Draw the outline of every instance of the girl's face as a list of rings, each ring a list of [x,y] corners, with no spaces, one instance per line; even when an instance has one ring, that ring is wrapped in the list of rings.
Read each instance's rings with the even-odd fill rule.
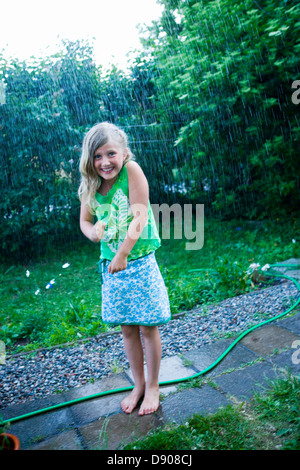
[[[96,150],[94,156],[94,167],[98,175],[111,186],[116,181],[117,177],[123,166],[124,160],[127,154],[127,149],[124,150],[119,144],[110,141]]]

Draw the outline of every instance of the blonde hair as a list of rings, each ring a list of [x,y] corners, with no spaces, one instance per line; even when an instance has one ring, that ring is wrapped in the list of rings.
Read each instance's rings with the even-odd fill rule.
[[[111,141],[120,145],[123,150],[127,149],[127,154],[124,160],[124,164],[134,157],[131,151],[128,147],[128,140],[125,132],[112,123],[107,122],[103,122],[95,125],[87,132],[83,140],[82,151],[79,168],[81,175],[81,182],[78,191],[79,199],[85,201],[91,213],[93,213],[96,205],[95,196],[96,191],[101,187],[101,180],[94,167],[94,155],[97,149],[102,146]]]

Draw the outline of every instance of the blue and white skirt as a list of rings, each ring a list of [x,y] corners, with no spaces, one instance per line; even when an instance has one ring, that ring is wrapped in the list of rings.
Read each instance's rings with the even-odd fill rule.
[[[108,272],[109,260],[105,260],[101,262],[102,291],[102,321],[105,323],[119,325],[142,325],[153,326],[163,324],[170,320],[171,316],[168,294],[165,284],[155,258],[155,251],[144,257],[129,261],[126,269],[112,274]]]

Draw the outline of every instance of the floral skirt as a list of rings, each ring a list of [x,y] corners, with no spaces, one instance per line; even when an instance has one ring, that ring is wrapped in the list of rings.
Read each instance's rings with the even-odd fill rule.
[[[165,284],[155,258],[155,251],[144,257],[129,261],[126,269],[112,274],[108,272],[109,260],[102,260],[101,265],[102,291],[102,321],[105,323],[119,325],[142,325],[153,326],[165,323],[171,319],[169,300]]]

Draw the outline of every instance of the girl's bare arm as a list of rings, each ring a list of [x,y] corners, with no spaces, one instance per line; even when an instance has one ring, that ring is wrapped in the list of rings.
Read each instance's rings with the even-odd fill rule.
[[[102,239],[104,232],[105,224],[99,221],[98,220],[95,224],[93,223],[94,217],[89,211],[85,202],[83,200],[81,204],[80,217],[80,228],[83,234],[89,239],[93,242],[97,243]]]
[[[127,235],[119,248],[108,269],[111,273],[125,269],[127,266],[127,258],[142,232],[148,220],[148,211],[149,189],[147,180],[140,166],[134,161],[127,162],[129,193],[129,201],[133,214],[133,219],[129,225]]]

